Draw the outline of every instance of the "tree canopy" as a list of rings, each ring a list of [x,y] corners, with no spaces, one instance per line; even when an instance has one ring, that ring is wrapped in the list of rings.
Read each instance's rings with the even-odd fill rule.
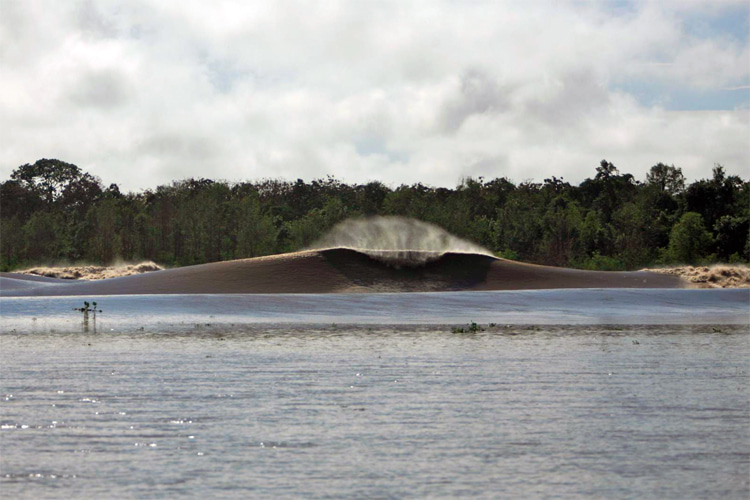
[[[6,270],[39,263],[83,260],[103,263],[149,259],[168,265],[185,265],[293,251],[309,245],[342,219],[374,215],[401,215],[433,223],[458,236],[473,241],[502,256],[536,263],[592,269],[633,269],[654,264],[725,261],[748,262],[750,255],[750,183],[736,176],[728,176],[721,165],[714,166],[711,177],[687,185],[680,168],[660,162],[653,166],[642,183],[604,159],[592,171],[593,176],[575,186],[554,175],[541,183],[527,182],[516,184],[506,178],[466,178],[454,189],[430,187],[420,183],[390,187],[378,182],[348,185],[331,176],[309,182],[270,179],[253,182],[229,183],[194,177],[140,192],[122,194],[115,183],[105,188],[101,181],[72,164],[52,159],[44,159],[20,166],[0,186],[0,268]]]

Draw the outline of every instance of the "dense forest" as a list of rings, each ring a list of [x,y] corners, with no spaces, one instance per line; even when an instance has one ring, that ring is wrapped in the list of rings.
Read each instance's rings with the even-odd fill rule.
[[[541,182],[514,183],[507,179],[467,178],[454,189],[432,187],[421,184],[392,188],[379,182],[350,185],[331,177],[310,182],[273,180],[233,183],[191,178],[137,193],[122,193],[114,183],[106,187],[101,180],[64,161],[46,159],[20,166],[0,186],[0,270],[11,270],[34,264],[84,261],[97,264],[148,259],[170,266],[185,265],[293,251],[306,247],[342,219],[375,215],[402,215],[433,223],[454,234],[482,245],[500,256],[535,263],[591,269],[620,270],[679,263],[747,262],[750,257],[750,183],[716,165],[710,177],[687,185],[680,168],[660,163],[652,167],[644,181],[623,173],[604,159],[578,187],[554,176]]]

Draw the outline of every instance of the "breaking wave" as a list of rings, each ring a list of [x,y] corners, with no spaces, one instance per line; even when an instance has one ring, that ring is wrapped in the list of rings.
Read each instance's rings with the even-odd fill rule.
[[[312,245],[310,249],[321,250],[325,249],[344,248],[358,251],[374,259],[396,266],[417,266],[439,259],[446,254],[475,254],[492,256],[491,252],[480,246],[457,237],[435,225],[414,219],[394,216],[376,216],[367,218],[346,220],[338,224],[327,234]]]

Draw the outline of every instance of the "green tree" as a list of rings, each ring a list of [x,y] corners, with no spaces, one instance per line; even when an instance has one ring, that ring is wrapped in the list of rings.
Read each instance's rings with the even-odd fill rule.
[[[579,244],[585,256],[591,256],[595,253],[601,255],[610,256],[615,253],[615,248],[616,232],[611,224],[604,222],[602,214],[599,210],[589,210],[583,219],[580,231]]]
[[[23,231],[25,242],[25,254],[31,263],[45,263],[51,260],[55,261],[67,257],[68,241],[64,222],[60,214],[46,211],[41,211],[32,215],[23,227]]]
[[[285,226],[287,237],[287,249],[291,251],[300,250],[309,246],[316,240],[321,237],[338,222],[345,218],[344,206],[338,198],[329,198],[322,209],[313,209],[307,213],[304,217],[293,221],[287,222]]]
[[[617,249],[617,255],[627,268],[636,268],[648,264],[653,258],[653,248],[647,243],[653,222],[636,203],[628,203],[615,212],[613,219],[613,225],[617,228],[615,244]]]
[[[36,191],[28,188],[18,181],[14,180],[9,180],[0,184],[0,216],[4,219],[9,219],[14,217],[18,217],[19,221],[24,222],[34,213],[43,208],[44,202]]]
[[[104,190],[100,181],[71,164],[56,160],[44,159],[16,168],[8,181],[0,183],[0,265],[5,269],[25,263],[84,258],[107,261],[119,255],[128,259],[143,257],[164,263],[183,265],[294,250],[310,245],[342,218],[365,215],[402,215],[433,223],[450,232],[508,256],[541,264],[572,265],[594,269],[620,269],[646,265],[660,254],[664,260],[697,260],[709,253],[734,261],[750,258],[750,184],[716,166],[712,178],[686,185],[680,168],[662,163],[652,166],[643,184],[605,160],[598,165],[595,176],[575,186],[554,175],[540,183],[524,182],[517,186],[507,179],[466,178],[454,189],[415,184],[394,189],[377,182],[350,186],[330,177],[309,182],[273,180],[232,184],[205,179],[187,179],[138,193],[123,194],[115,184]],[[705,226],[701,232],[693,216],[684,218],[685,211],[699,213]]]
[[[652,166],[647,176],[647,184],[656,186],[661,191],[673,195],[678,194],[683,192],[685,187],[685,180],[681,169],[673,165],[669,166],[659,162],[657,165]]]
[[[390,191],[386,186],[379,182],[370,182],[359,188],[359,195],[360,199],[359,204],[360,212],[364,215],[375,215],[382,212],[383,204],[388,193]]]
[[[746,216],[736,216],[726,215],[719,218],[714,227],[714,231],[716,235],[716,248],[717,254],[720,259],[727,260],[734,254],[744,257],[744,260],[748,260],[750,256],[744,254],[744,248],[749,236],[750,226],[750,219]]]
[[[82,203],[98,196],[102,193],[100,182],[94,177],[82,171],[78,166],[55,159],[41,159],[33,164],[27,164],[20,166],[11,173],[11,179],[17,181],[24,187],[36,193],[49,204],[62,198],[67,198],[66,204],[73,204]]]
[[[561,197],[557,197],[544,216],[543,222],[544,226],[543,249],[546,262],[552,265],[561,266],[568,266],[574,258],[573,252],[575,243],[578,238],[582,222],[580,211],[575,202],[568,203]]]
[[[273,217],[262,213],[259,197],[256,195],[243,197],[238,203],[238,209],[236,213],[237,233],[237,241],[236,258],[243,258],[267,255],[274,252],[279,231],[275,226]]]
[[[87,215],[88,224],[92,229],[91,235],[89,239],[89,257],[96,262],[107,264],[111,263],[120,257],[121,245],[119,230],[118,209],[116,200],[108,198],[90,209]]]
[[[5,271],[11,270],[25,258],[24,251],[24,240],[23,227],[18,217],[14,216],[7,218],[3,217],[0,221],[0,270]]]
[[[638,191],[638,187],[631,174],[624,174],[620,175],[618,170],[612,163],[602,160],[596,170],[596,175],[594,179],[587,179],[582,183],[575,194],[584,208],[598,210],[603,223],[610,223],[614,212],[625,203],[632,201]]]
[[[668,251],[668,255],[672,261],[687,264],[696,264],[698,260],[704,257],[712,242],[712,235],[706,230],[703,218],[700,214],[693,212],[687,212],[680,219],[671,230]]]
[[[717,164],[713,169],[713,177],[709,180],[701,180],[692,184],[686,189],[685,196],[688,211],[700,213],[708,227],[713,228],[716,223],[722,216],[731,215],[738,210],[737,201],[741,199],[743,184],[742,180],[736,176],[727,176],[723,166]],[[745,205],[742,209],[748,209]]]
[[[506,253],[511,252],[521,260],[536,262],[543,262],[541,246],[543,240],[544,230],[543,219],[546,207],[539,202],[541,185],[536,183],[522,183],[515,190],[508,194],[506,201],[497,211],[497,249]]]

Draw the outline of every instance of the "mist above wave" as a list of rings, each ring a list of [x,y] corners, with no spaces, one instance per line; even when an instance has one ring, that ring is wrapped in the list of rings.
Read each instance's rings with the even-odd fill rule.
[[[336,225],[324,236],[312,245],[310,249],[347,248],[359,251],[379,260],[398,265],[413,265],[422,264],[439,258],[446,253],[459,253],[493,255],[488,250],[478,245],[455,236],[435,225],[414,219],[395,216],[376,216],[366,218],[346,220]]]

